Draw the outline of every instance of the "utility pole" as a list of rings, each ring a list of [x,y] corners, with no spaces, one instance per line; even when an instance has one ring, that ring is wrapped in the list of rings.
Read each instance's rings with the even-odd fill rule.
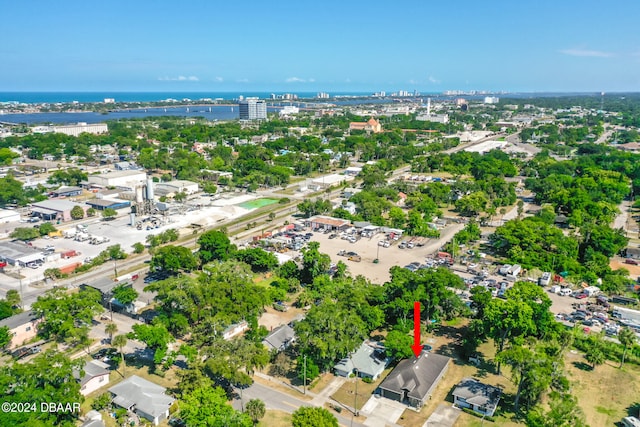
[[[304,366],[303,371],[304,369],[303,380],[303,394],[307,395],[306,394],[306,357],[308,356],[304,355],[303,358],[304,362]]]
[[[20,266],[18,269],[19,282],[20,288],[20,303],[21,309],[25,310],[24,309],[24,303],[23,284],[21,272],[22,268]]]

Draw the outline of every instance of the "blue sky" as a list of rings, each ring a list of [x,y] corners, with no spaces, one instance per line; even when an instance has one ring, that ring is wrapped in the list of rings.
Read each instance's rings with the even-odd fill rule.
[[[417,0],[372,1],[348,0],[299,1],[283,0],[194,0],[188,1],[108,0],[100,1],[0,0],[0,91],[320,91],[376,91],[415,90],[434,93],[445,90],[540,91],[640,91],[640,32],[637,21],[640,16],[640,1],[546,0],[441,1]]]

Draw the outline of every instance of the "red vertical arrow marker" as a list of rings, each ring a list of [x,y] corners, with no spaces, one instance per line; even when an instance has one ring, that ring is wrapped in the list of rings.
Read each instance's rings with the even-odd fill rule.
[[[414,304],[414,343],[411,347],[415,356],[417,357],[421,354],[422,348],[420,336],[420,301],[415,301]]]

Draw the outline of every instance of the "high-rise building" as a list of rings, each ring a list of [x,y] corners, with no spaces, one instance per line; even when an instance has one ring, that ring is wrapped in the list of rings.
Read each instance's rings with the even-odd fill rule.
[[[251,98],[249,97],[244,100],[239,102],[239,115],[241,120],[262,120],[267,119],[267,110],[265,102],[256,98]]]

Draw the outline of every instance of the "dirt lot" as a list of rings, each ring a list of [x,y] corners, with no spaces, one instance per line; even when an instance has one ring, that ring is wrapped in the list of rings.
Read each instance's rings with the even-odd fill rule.
[[[435,253],[442,246],[452,238],[454,234],[464,228],[464,224],[457,224],[453,223],[441,230],[441,237],[437,239],[428,239],[424,246],[411,249],[398,249],[398,242],[388,248],[378,246],[378,242],[385,239],[384,234],[379,234],[371,238],[364,238],[354,243],[338,238],[329,239],[329,234],[315,233],[310,240],[320,242],[320,251],[329,255],[333,263],[343,260],[348,266],[349,272],[354,276],[363,275],[374,283],[383,284],[390,279],[389,269],[394,266],[403,266],[415,261],[424,262],[427,256]],[[361,262],[348,261],[346,257],[336,255],[341,250],[357,252],[361,257]],[[378,257],[379,263],[372,263]]]
[[[612,258],[610,262],[610,268],[614,270],[618,269],[623,268],[629,271],[629,274],[632,278],[640,276],[640,265],[633,265],[624,263],[624,258]]]

